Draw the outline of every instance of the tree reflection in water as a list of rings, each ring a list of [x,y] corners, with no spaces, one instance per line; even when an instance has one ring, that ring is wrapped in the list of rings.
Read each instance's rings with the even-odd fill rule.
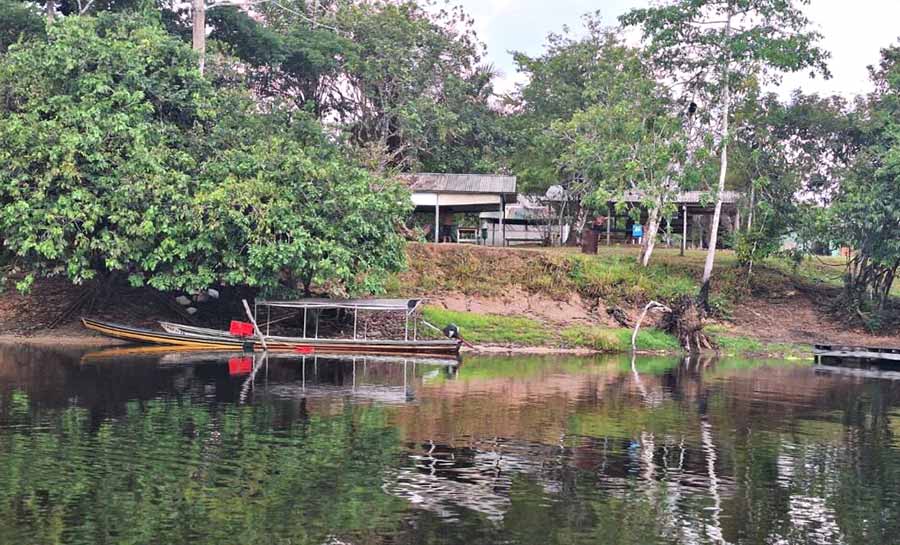
[[[81,355],[8,348],[0,352],[0,542],[5,543],[457,543],[893,543],[900,530],[900,442],[900,386],[889,380],[818,373],[807,364],[742,360],[691,361],[663,358],[493,358],[468,360],[458,371],[380,361],[331,362],[255,358],[247,374],[232,376],[221,362],[121,359],[81,364]]]

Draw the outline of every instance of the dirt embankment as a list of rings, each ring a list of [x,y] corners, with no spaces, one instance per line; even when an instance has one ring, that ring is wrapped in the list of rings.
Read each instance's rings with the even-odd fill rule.
[[[389,288],[392,296],[427,296],[431,304],[452,310],[509,316],[528,316],[556,329],[580,324],[615,328],[636,317],[644,303],[651,298],[663,299],[678,290],[692,290],[699,283],[699,262],[660,250],[655,269],[646,274],[631,265],[630,247],[580,261],[576,254],[563,250],[488,248],[453,245],[410,244],[409,249],[409,270],[399,275]],[[737,290],[741,276],[727,264],[720,266],[715,296],[728,303],[716,322],[731,333],[764,341],[800,343],[830,342],[867,345],[900,345],[897,331],[876,336],[843,323],[831,314],[829,306],[835,295],[834,287],[818,285],[772,269],[759,268],[753,283]],[[0,340],[27,338],[52,344],[108,343],[82,328],[78,317],[84,313],[106,320],[142,326],[154,326],[157,320],[183,321],[185,315],[176,311],[172,301],[177,294],[167,294],[168,301],[146,290],[120,286],[96,296],[89,308],[76,312],[52,329],[48,328],[86,289],[61,280],[39,280],[27,296],[9,289],[0,300]],[[199,311],[191,318],[199,324],[221,327],[241,315],[239,294],[223,293],[220,300],[190,303]]]
[[[604,275],[604,264],[608,259],[608,270],[621,269],[623,261],[631,260],[632,248],[620,248],[610,255],[598,255],[600,273],[593,281],[573,279],[572,253],[560,250],[479,248],[453,245],[410,245],[410,270],[399,277],[404,288],[428,296],[433,304],[454,310],[504,315],[525,315],[562,327],[580,323],[614,327],[622,324],[613,317],[613,312],[632,321],[650,298],[665,298],[654,290],[652,274],[647,287],[644,277],[629,279],[627,275]],[[839,290],[833,286],[815,284],[801,277],[759,266],[750,283],[746,284],[743,274],[732,264],[720,265],[719,281],[714,283],[714,294],[725,307],[714,320],[717,325],[734,335],[775,343],[837,343],[867,345],[900,345],[900,333],[896,329],[874,334],[838,318],[831,308]],[[657,266],[666,278],[683,276],[688,289],[698,288],[703,262],[658,250]]]

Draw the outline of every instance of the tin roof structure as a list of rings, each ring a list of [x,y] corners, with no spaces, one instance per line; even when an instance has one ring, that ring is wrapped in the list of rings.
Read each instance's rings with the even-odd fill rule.
[[[400,176],[401,180],[405,181],[410,189],[415,192],[462,193],[483,193],[510,195],[513,199],[516,192],[517,180],[515,176],[476,174],[419,173],[414,174],[404,174]]]

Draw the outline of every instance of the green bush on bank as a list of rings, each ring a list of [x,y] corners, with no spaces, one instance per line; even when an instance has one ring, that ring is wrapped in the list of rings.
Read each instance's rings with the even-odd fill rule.
[[[394,182],[378,178],[347,159],[307,114],[273,104],[263,112],[247,89],[213,86],[214,73],[204,79],[189,45],[167,32],[157,20],[138,15],[103,13],[95,17],[64,17],[47,28],[48,38],[15,45],[0,60],[0,228],[7,257],[27,276],[17,286],[27,290],[37,277],[64,276],[76,284],[115,274],[135,285],[192,292],[214,285],[241,285],[271,292],[318,285],[338,294],[378,291],[386,275],[400,270],[405,263],[404,244],[396,229],[412,207],[406,190]]]

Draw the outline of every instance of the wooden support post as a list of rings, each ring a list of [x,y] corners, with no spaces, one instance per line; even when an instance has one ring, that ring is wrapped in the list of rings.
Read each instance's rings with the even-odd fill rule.
[[[500,222],[502,241],[501,246],[506,246],[507,244],[505,233],[505,221],[504,223],[505,215],[505,205],[504,198],[501,194],[500,199],[500,218],[499,222]]]
[[[267,345],[264,337],[257,324],[255,317],[251,311],[246,299],[242,299],[242,302],[245,309],[247,315],[250,320],[259,339],[263,347],[263,351],[267,351]]]
[[[687,206],[683,204],[683,234],[681,244],[681,248],[680,255],[683,256],[685,255],[686,246],[687,242],[688,226],[688,221]]]
[[[608,203],[607,217],[606,228],[606,245],[611,247],[611,231],[613,218],[612,211],[613,213],[613,208],[612,204]]]
[[[434,243],[440,243],[440,223],[439,218],[440,214],[439,209],[439,194],[435,193],[435,226]]]

